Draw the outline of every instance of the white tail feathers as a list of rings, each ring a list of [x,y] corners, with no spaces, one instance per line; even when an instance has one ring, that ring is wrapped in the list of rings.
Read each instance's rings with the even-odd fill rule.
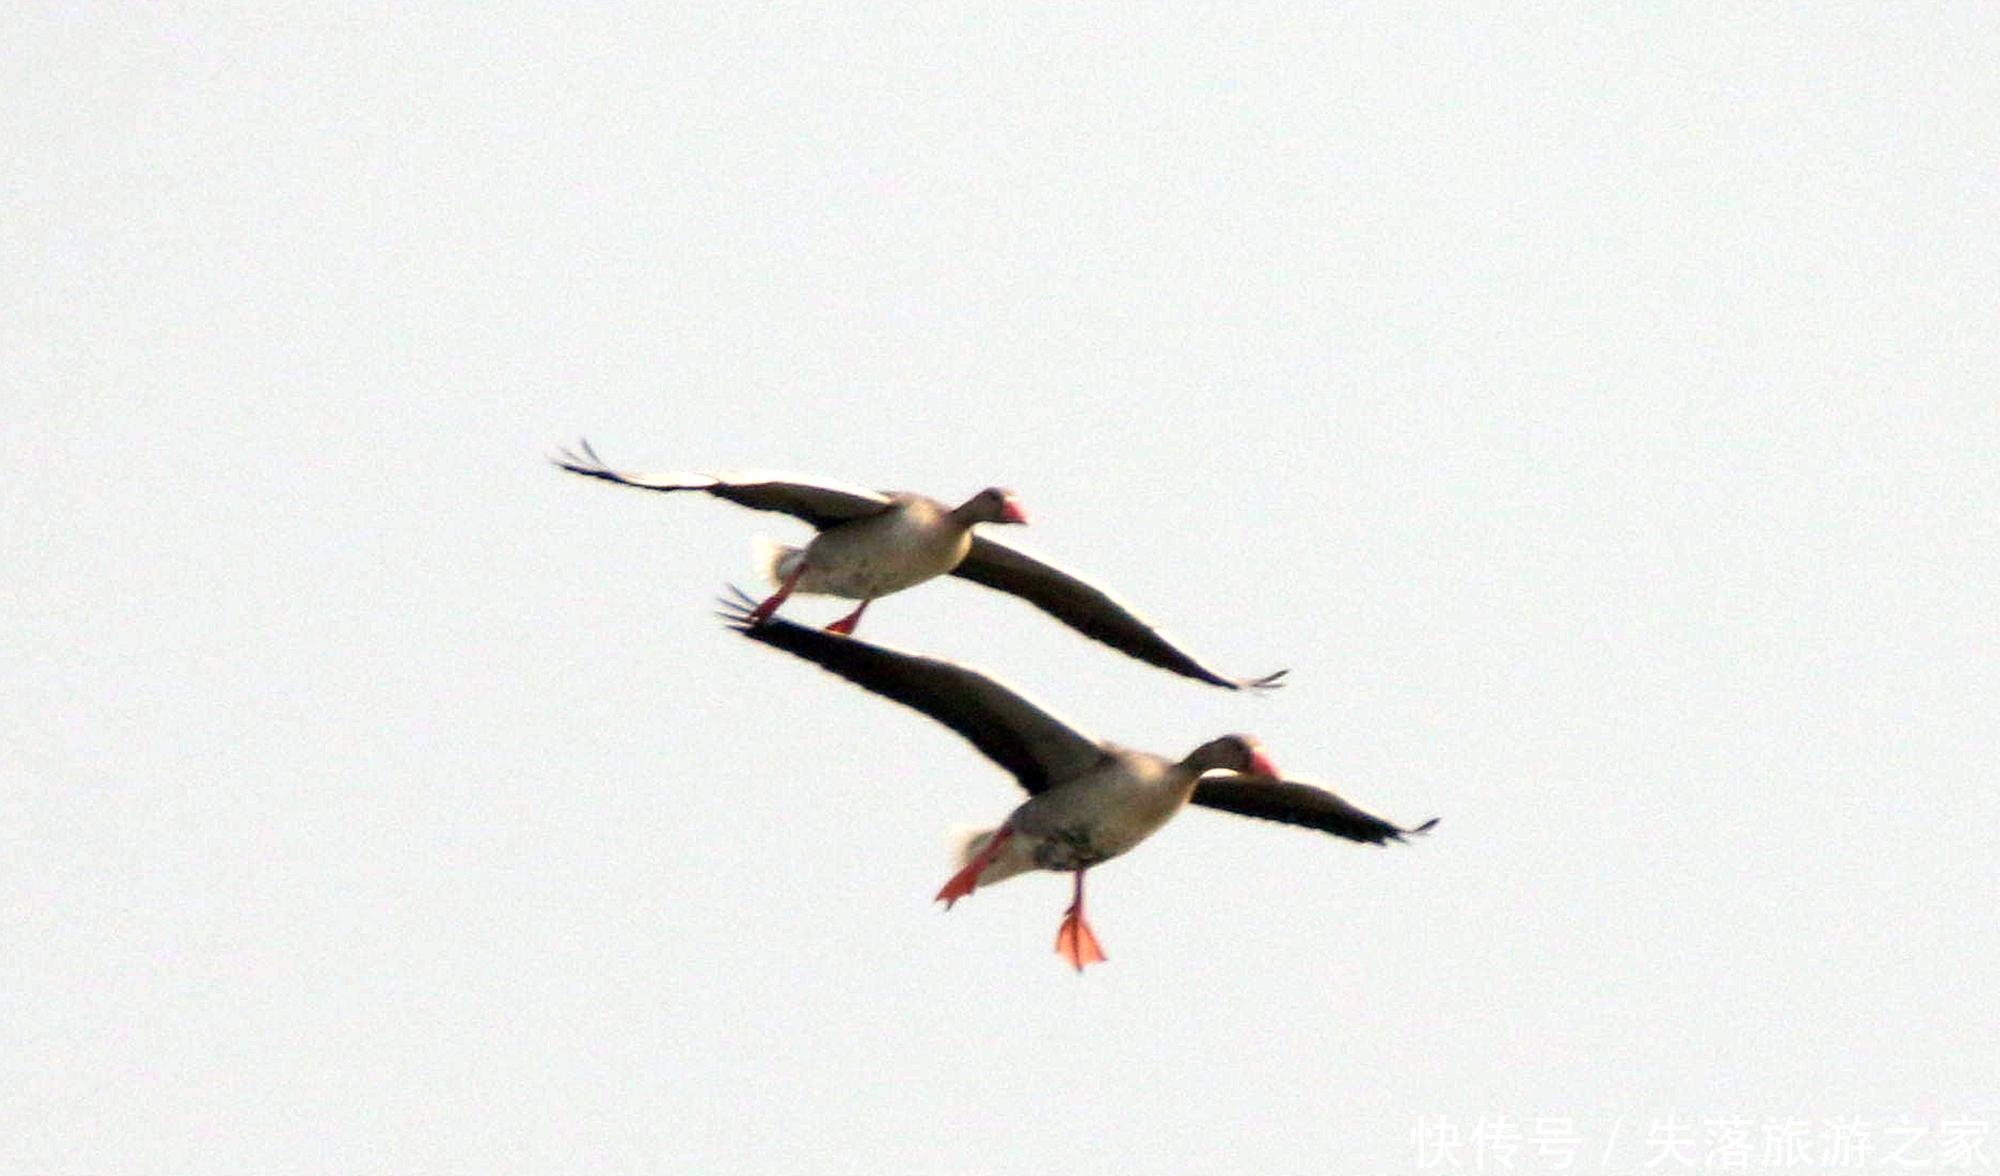
[[[954,867],[962,868],[970,863],[991,841],[997,829],[981,828],[969,826],[955,826],[949,834]]]
[[[1037,868],[1032,857],[1032,852],[1025,847],[1019,836],[1009,838],[994,860],[981,870],[977,882],[980,887],[989,886]],[[998,830],[991,828],[982,829],[970,826],[953,827],[950,835],[955,867],[963,869],[990,846]]]
[[[759,536],[755,541],[755,559],[758,572],[773,586],[777,586],[796,569],[798,559],[802,554],[801,548],[781,544],[766,537]]]

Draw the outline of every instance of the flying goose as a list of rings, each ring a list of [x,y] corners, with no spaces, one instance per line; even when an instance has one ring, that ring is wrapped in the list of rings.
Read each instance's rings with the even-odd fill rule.
[[[1431,829],[1436,817],[1408,830],[1360,810],[1326,789],[1283,779],[1253,737],[1234,733],[1208,741],[1178,761],[1092,739],[977,670],[940,659],[915,655],[757,614],[754,599],[733,587],[720,615],[746,637],[796,655],[877,694],[921,712],[958,733],[1015,778],[1030,796],[997,827],[970,836],[961,848],[960,867],[935,897],[949,908],[976,889],[1031,870],[1068,871],[1074,874],[1073,900],[1059,929],[1056,950],[1078,970],[1106,958],[1085,917],[1084,876],[1088,869],[1129,851],[1166,824],[1188,801],[1234,813],[1316,829],[1357,842],[1380,844]]]
[[[918,494],[878,492],[826,482],[772,475],[634,477],[610,469],[585,440],[579,452],[563,451],[554,464],[570,472],[631,487],[663,492],[698,491],[754,509],[791,514],[820,532],[803,548],[779,548],[768,570],[778,589],[752,611],[756,620],[768,619],[794,592],[836,596],[861,602],[852,612],[827,626],[834,633],[851,634],[871,601],[947,573],[1017,596],[1090,638],[1169,671],[1227,689],[1267,689],[1279,685],[1285,670],[1252,679],[1231,679],[1207,667],[1169,642],[1151,625],[1107,593],[1070,574],[972,530],[978,523],[1025,524],[1027,516],[1009,491],[991,486],[954,508]]]

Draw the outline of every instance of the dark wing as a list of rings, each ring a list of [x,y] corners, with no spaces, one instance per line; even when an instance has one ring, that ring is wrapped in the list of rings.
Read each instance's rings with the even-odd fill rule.
[[[945,660],[918,656],[775,618],[752,625],[748,617],[756,601],[732,587],[720,615],[746,637],[799,656],[868,690],[919,711],[955,731],[1015,777],[1031,795],[1085,772],[1105,755],[1097,743],[984,674]]]
[[[872,491],[833,483],[787,476],[748,474],[723,477],[695,474],[675,474],[646,479],[614,471],[601,460],[587,441],[579,441],[580,452],[565,450],[553,462],[566,471],[631,487],[662,492],[699,491],[754,509],[789,514],[820,530],[854,519],[876,514],[892,504],[888,496]]]
[[[1405,835],[1428,832],[1439,821],[1435,817],[1413,828],[1405,829],[1359,809],[1332,792],[1313,785],[1287,781],[1279,782],[1238,774],[1204,776],[1192,795],[1192,803],[1241,815],[1317,829],[1352,841],[1375,844],[1402,840]]]
[[[985,536],[976,534],[969,553],[952,574],[1021,598],[1085,635],[1148,663],[1197,680],[1230,689],[1267,689],[1277,687],[1286,670],[1253,679],[1231,679],[1205,666],[1166,640],[1153,626],[1105,592],[1072,575]]]

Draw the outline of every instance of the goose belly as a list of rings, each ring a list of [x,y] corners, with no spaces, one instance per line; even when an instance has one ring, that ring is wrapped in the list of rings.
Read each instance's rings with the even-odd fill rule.
[[[1185,805],[1186,793],[1155,780],[1127,778],[1086,787],[1059,789],[1032,800],[1017,813],[1014,823],[1019,831],[1028,834],[1033,843],[1035,864],[1041,869],[1063,871],[1085,869],[1128,852],[1162,828]]]
[[[824,532],[803,552],[806,569],[798,584],[798,591],[856,599],[870,599],[894,593],[952,571],[970,548],[970,534],[955,531],[942,534],[891,514]]]

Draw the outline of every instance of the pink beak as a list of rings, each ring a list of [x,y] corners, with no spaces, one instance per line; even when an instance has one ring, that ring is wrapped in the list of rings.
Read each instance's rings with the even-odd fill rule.
[[[1250,774],[1268,778],[1274,780],[1282,779],[1281,773],[1277,770],[1269,758],[1261,751],[1252,751],[1250,759]]]
[[[1005,523],[1020,524],[1026,525],[1029,521],[1024,511],[1015,499],[1009,498],[1004,500],[1001,515],[1001,521]]]

